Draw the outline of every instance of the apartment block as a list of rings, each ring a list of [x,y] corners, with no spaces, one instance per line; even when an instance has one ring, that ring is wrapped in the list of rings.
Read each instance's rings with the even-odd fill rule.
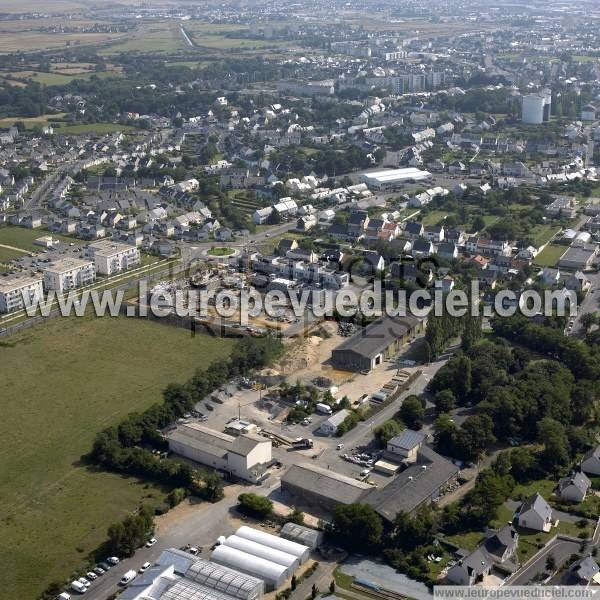
[[[95,267],[97,272],[104,275],[111,275],[131,268],[140,264],[140,252],[136,247],[110,240],[103,240],[89,244],[87,251],[88,256],[94,261]]]
[[[96,275],[96,270],[92,261],[71,257],[66,257],[49,264],[43,271],[43,279],[45,290],[54,290],[61,293],[73,289],[87,285],[95,281]]]
[[[0,313],[8,313],[23,309],[25,306],[26,299],[32,302],[42,297],[43,293],[42,277],[38,275],[33,276],[20,274],[16,274],[0,278]]]

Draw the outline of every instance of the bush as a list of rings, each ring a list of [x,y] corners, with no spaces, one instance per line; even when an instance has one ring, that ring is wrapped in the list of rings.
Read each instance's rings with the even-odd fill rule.
[[[252,493],[241,493],[238,497],[240,511],[251,516],[261,519],[263,519],[272,514],[273,510],[273,503],[268,498]]]

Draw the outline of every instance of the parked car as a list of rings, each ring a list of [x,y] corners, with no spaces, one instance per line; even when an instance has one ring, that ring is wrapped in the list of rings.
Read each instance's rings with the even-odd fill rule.
[[[105,574],[106,570],[104,569],[100,566],[96,566],[93,571],[97,576],[101,576]]]
[[[87,579],[85,577],[81,577],[77,580],[86,587],[89,587],[91,584],[91,582]]]
[[[193,555],[197,555],[199,551],[198,548],[194,547],[190,547],[188,550],[189,553]]]
[[[147,547],[149,548],[153,546],[156,542],[157,541],[156,538],[152,537],[147,541],[146,546]]]
[[[110,570],[111,566],[109,563],[105,562],[101,562],[98,566],[99,567],[106,572],[106,571]]]
[[[150,562],[146,562],[140,567],[139,572],[140,573],[144,573],[149,567],[150,569],[151,564]]]
[[[106,559],[107,562],[112,565],[117,565],[120,561],[118,557],[112,556]]]
[[[91,581],[93,581],[97,579],[98,575],[92,571],[90,571],[86,573],[86,578]]]
[[[82,594],[86,592],[87,591],[87,587],[77,580],[74,580],[70,585],[71,589],[77,592]]]

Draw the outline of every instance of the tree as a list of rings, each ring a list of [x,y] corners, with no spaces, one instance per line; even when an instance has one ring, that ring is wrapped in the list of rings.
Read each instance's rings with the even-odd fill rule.
[[[391,419],[386,421],[375,429],[374,432],[375,437],[378,441],[381,447],[386,447],[389,440],[401,433],[403,429],[402,425],[395,419]]]
[[[456,406],[456,399],[453,393],[450,389],[445,389],[438,392],[435,396],[434,401],[437,413],[440,414],[444,413],[448,413],[453,410]]]
[[[297,586],[297,580],[296,575],[293,575],[291,579],[291,584],[290,586],[292,591],[296,590]]]
[[[330,594],[334,594],[336,590],[336,587],[335,580],[333,580],[330,582],[329,589]]]
[[[545,565],[547,571],[552,572],[556,569],[556,561],[553,555],[549,555],[546,560]]]
[[[258,518],[263,519],[271,515],[273,510],[273,503],[268,498],[252,493],[243,493],[238,496],[239,506],[240,510],[245,513]]]
[[[311,594],[311,598],[314,600],[317,596],[319,592],[318,588],[317,588],[316,584],[313,584],[312,587]]]
[[[339,504],[334,510],[332,522],[332,532],[338,536],[342,545],[350,551],[372,552],[380,546],[383,530],[383,526],[381,518],[372,506],[364,504],[355,504],[345,505]]]
[[[569,463],[569,445],[564,426],[559,422],[549,417],[545,417],[538,423],[538,441],[545,446],[540,456],[543,466],[550,471],[555,472]]]
[[[423,405],[423,401],[417,395],[411,395],[404,400],[399,411],[399,415],[402,420],[410,429],[419,430],[422,428],[425,417],[425,409]]]
[[[287,520],[298,525],[303,525],[304,523],[304,514],[299,508],[295,507],[294,507],[292,512],[287,516]]]

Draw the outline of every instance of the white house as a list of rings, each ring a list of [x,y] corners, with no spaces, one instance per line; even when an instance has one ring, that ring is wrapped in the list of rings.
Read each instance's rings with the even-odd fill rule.
[[[591,486],[591,481],[584,473],[578,472],[570,475],[559,480],[556,492],[562,499],[572,502],[582,502],[585,498]]]
[[[585,454],[581,463],[581,470],[585,473],[589,475],[598,476],[600,475],[600,444],[594,448],[590,450]]]
[[[519,526],[525,528],[539,531],[548,532],[551,530],[553,522],[551,507],[539,493],[535,493],[526,501],[522,505],[519,512],[518,521]]]

